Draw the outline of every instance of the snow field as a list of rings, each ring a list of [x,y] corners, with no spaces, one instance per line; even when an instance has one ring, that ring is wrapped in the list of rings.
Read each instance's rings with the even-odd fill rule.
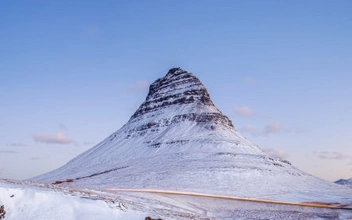
[[[4,205],[6,213],[5,216],[5,220],[77,220],[81,219],[92,220],[140,219],[144,219],[145,215],[136,211],[127,213],[117,208],[111,208],[108,203],[103,200],[96,200],[88,197],[84,198],[83,194],[74,196],[62,191],[47,189],[24,185],[16,185],[0,182],[0,205]]]

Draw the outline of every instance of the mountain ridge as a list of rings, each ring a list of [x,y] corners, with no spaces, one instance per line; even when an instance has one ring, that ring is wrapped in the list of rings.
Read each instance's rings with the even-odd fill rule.
[[[348,186],[352,188],[352,178],[348,178],[350,179],[340,179],[334,182],[335,183],[341,185]]]

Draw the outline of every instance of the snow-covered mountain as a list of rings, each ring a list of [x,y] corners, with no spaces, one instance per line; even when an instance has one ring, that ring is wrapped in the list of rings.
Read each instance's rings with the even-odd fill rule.
[[[334,182],[334,183],[342,185],[348,186],[352,188],[352,178],[348,178],[350,179],[340,179]]]
[[[268,155],[236,131],[231,121],[214,106],[206,89],[199,79],[192,74],[179,68],[174,68],[169,70],[165,77],[159,79],[151,84],[147,98],[124,126],[94,147],[73,159],[63,166],[51,172],[33,178],[30,180],[48,183],[59,183],[66,185],[95,189],[118,188],[141,188],[196,192],[223,195],[273,199],[291,201],[307,202],[316,200],[332,203],[352,203],[352,197],[346,198],[346,193],[352,195],[352,191],[333,183],[316,178],[305,173],[292,166],[288,161]]]

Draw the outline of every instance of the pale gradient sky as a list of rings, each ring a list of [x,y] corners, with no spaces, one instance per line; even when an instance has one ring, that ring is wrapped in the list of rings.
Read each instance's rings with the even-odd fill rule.
[[[267,152],[284,157],[301,170],[330,181],[352,177],[352,21],[352,1],[346,0],[330,1],[264,1],[260,0],[242,1],[207,1],[203,0],[185,1],[45,1],[17,1],[3,0],[0,5],[0,178],[24,179],[49,171],[62,165],[78,154],[90,148],[121,127],[144,100],[150,83],[166,74],[169,68],[180,67],[195,74],[204,83],[217,107],[233,121],[235,128]]]

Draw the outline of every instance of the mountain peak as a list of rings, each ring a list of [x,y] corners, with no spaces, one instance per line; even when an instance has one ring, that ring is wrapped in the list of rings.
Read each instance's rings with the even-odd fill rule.
[[[188,72],[184,70],[179,67],[173,67],[175,68],[171,68],[168,72],[166,76],[167,77],[172,77],[170,76],[181,74],[186,72]]]
[[[215,123],[222,123],[222,124],[233,128],[232,122],[217,109],[211,100],[208,92],[205,87],[197,77],[190,73],[178,67],[179,68],[173,68],[169,70],[165,77],[158,79],[150,85],[149,91],[145,101],[137,110],[133,115],[130,120],[133,120],[144,117],[154,117],[160,113],[164,109],[174,108],[174,116],[180,115],[180,109],[184,110],[183,111],[182,117],[197,121],[212,121]]]

